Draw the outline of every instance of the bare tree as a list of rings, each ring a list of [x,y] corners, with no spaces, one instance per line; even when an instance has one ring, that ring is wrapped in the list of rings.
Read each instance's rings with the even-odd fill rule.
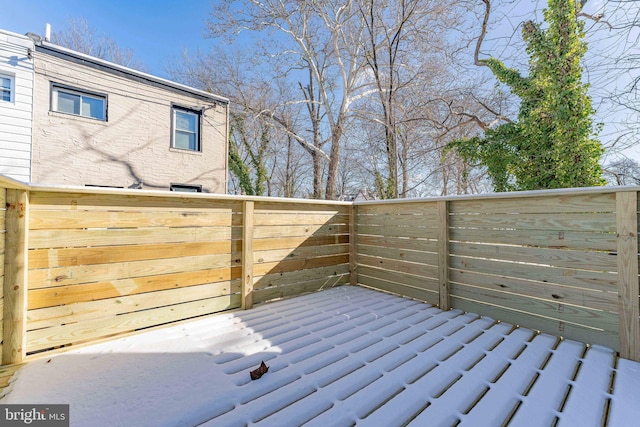
[[[235,0],[217,5],[207,25],[212,36],[235,34],[243,30],[263,31],[268,30],[273,31],[273,38],[282,43],[282,49],[275,51],[272,43],[270,53],[281,61],[286,60],[298,69],[308,69],[315,87],[317,98],[311,99],[311,91],[303,90],[302,102],[319,104],[329,133],[330,147],[326,155],[328,162],[325,197],[329,199],[336,199],[341,149],[344,132],[352,113],[352,105],[363,89],[359,80],[363,65],[360,53],[362,29],[358,22],[353,0],[344,1],[332,0],[311,0],[304,2],[289,0]],[[311,143],[308,147],[319,153],[317,145]]]
[[[434,148],[435,127],[444,119],[440,111],[434,111],[431,99],[443,97],[444,90],[450,86],[449,80],[457,80],[451,72],[451,66],[466,39],[459,31],[464,24],[466,2],[451,3],[435,1],[413,0],[360,0],[360,9],[367,36],[364,40],[365,59],[373,77],[380,113],[377,118],[384,129],[384,144],[387,156],[386,182],[379,178],[381,193],[386,197],[405,197],[434,174],[427,165],[437,168],[437,163],[424,162],[431,157],[427,153]]]
[[[87,20],[82,17],[77,17],[68,19],[66,28],[60,31],[54,31],[52,35],[52,42],[64,47],[127,67],[142,71],[146,71],[146,67],[144,63],[135,57],[133,51],[128,48],[121,48],[114,39],[104,34],[98,34],[94,28],[90,26]]]
[[[226,50],[216,44],[209,53],[184,51],[182,57],[166,70],[173,79],[207,91],[221,93],[230,98],[232,131],[229,137],[230,168],[234,168],[229,178],[231,191],[292,197],[309,196],[308,168],[304,167],[301,157],[303,152],[314,151],[301,130],[307,127],[304,118],[306,103],[289,102],[300,90],[296,87],[273,77],[277,69],[256,69],[255,52],[243,50]]]
[[[640,165],[635,160],[624,158],[608,164],[605,168],[605,174],[608,180],[614,185],[640,185]]]

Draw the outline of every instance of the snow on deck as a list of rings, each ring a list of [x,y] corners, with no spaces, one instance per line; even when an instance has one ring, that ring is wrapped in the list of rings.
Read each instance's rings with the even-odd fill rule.
[[[619,358],[607,348],[570,341],[455,310],[444,312],[427,304],[355,286],[342,287],[181,324],[83,348],[32,362],[17,372],[0,403],[70,403],[71,424],[81,426],[163,426],[242,426],[246,425],[379,426],[409,425],[424,426],[497,426],[506,423],[515,426],[548,426],[556,423],[569,426],[632,425],[640,419],[640,364]],[[259,380],[251,381],[249,373],[263,361],[271,368]]]

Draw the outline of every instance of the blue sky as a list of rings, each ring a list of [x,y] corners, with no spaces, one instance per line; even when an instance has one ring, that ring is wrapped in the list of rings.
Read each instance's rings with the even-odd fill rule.
[[[142,61],[150,74],[168,78],[164,67],[173,60],[180,58],[183,48],[193,52],[199,48],[206,52],[215,41],[204,38],[205,24],[211,10],[211,3],[224,0],[19,0],[0,0],[0,28],[20,34],[31,32],[44,35],[46,23],[52,24],[52,31],[60,31],[67,27],[67,21],[71,18],[85,18],[98,35],[104,34],[115,40],[120,47],[132,49],[136,58]],[[496,15],[507,20],[501,28],[508,33],[501,41],[509,41],[517,23],[530,18],[535,5],[539,8],[546,5],[546,0],[523,0],[518,2],[505,2],[506,9]],[[596,120],[611,124],[600,135],[601,141],[614,140],[617,135],[615,125],[611,125],[612,115],[602,108]],[[603,0],[588,0],[587,12],[593,13],[602,11]],[[598,49],[598,41],[589,40],[591,52],[600,52],[604,50],[620,50],[624,44]],[[632,157],[640,159],[640,145],[629,152]],[[623,8],[637,10],[638,6],[633,3],[621,3]],[[622,87],[628,83],[628,76],[618,80],[617,86]],[[505,54],[501,49],[495,49],[492,53]],[[636,114],[631,118],[622,118],[623,121],[635,120]],[[500,37],[493,29],[492,37]],[[607,17],[613,10],[604,10]],[[634,45],[633,50],[636,55],[638,47]],[[607,31],[603,26],[600,33]],[[484,45],[490,45],[488,39]]]
[[[115,40],[121,48],[129,48],[133,50],[135,57],[143,61],[151,74],[166,77],[164,66],[170,61],[178,57],[184,48],[194,50],[200,48],[206,51],[214,41],[204,39],[205,23],[211,8],[209,0],[48,0],[0,0],[0,28],[19,34],[33,32],[44,36],[46,22],[52,25],[52,31],[59,31],[67,27],[67,19],[82,17],[95,29],[97,34],[105,34]]]

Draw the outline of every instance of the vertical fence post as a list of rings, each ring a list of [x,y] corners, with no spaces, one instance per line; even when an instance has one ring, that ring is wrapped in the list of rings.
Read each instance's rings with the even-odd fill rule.
[[[253,305],[253,240],[254,218],[254,201],[244,201],[243,206],[243,221],[242,244],[242,255],[241,259],[242,265],[242,296],[241,305],[242,309],[251,309]]]
[[[640,362],[639,288],[638,277],[638,203],[636,191],[616,192],[617,253],[618,286],[620,356]]]
[[[349,207],[349,251],[350,273],[350,285],[358,285],[357,268],[357,207],[352,204]]]
[[[449,265],[449,212],[448,201],[442,200],[437,202],[438,218],[438,266],[439,288],[439,305],[442,310],[448,310],[451,308],[450,301]]]
[[[28,232],[29,198],[27,190],[6,189],[6,200],[5,225],[6,229],[5,240],[4,271],[4,279],[3,290],[4,294],[3,313],[3,332],[2,365],[11,364],[22,362],[26,354],[26,329],[28,269],[27,261],[28,257]]]

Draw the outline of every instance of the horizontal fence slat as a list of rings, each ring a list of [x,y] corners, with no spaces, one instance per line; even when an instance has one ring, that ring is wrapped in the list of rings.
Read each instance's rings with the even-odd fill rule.
[[[547,213],[533,214],[488,214],[466,215],[450,215],[450,226],[454,228],[462,228],[512,230],[549,230],[606,233],[615,233],[615,212],[597,213],[567,213],[551,214]]]
[[[299,225],[314,225],[337,224],[348,224],[349,215],[338,215],[331,213],[319,214],[315,212],[311,213],[306,213],[302,211],[290,214],[274,213],[260,211],[254,213],[254,225],[258,227],[263,226],[276,226]]]
[[[349,244],[349,235],[313,236],[283,237],[263,238],[254,241],[254,251],[260,251],[276,249],[292,249],[300,247],[319,246],[326,245],[345,244]]]
[[[60,229],[107,228],[139,228],[162,227],[206,227],[229,226],[240,226],[242,219],[240,215],[235,215],[230,211],[205,211],[163,212],[151,211],[135,212],[127,211],[113,212],[109,211],[88,213],[84,211],[52,211],[34,210],[29,229],[35,230],[46,229]]]
[[[172,243],[218,241],[241,238],[241,227],[197,227],[195,228],[168,228],[156,229],[152,228],[140,229],[96,229],[74,230],[35,230],[29,233],[29,249],[58,248],[90,246],[104,246]]]
[[[376,246],[384,248],[395,248],[428,252],[437,253],[438,249],[438,244],[437,240],[429,240],[414,238],[403,238],[388,236],[384,237],[380,236],[359,235],[358,236],[358,245]]]
[[[535,213],[539,214],[589,212],[615,212],[615,192],[605,193],[577,194],[554,194],[550,192],[549,194],[523,198],[518,197],[516,192],[513,197],[499,198],[482,197],[471,200],[451,200],[450,214],[495,214],[504,213],[508,214],[521,213]]]
[[[450,247],[450,253],[460,256],[518,262],[568,268],[591,270],[597,271],[616,272],[617,266],[617,260],[615,254],[607,252],[563,250],[559,249],[528,247],[509,245],[479,244],[460,242],[451,242]]]
[[[327,213],[335,215],[349,215],[349,203],[341,203],[321,201],[301,200],[293,200],[285,202],[271,202],[264,199],[256,202],[255,207],[255,214],[263,213],[289,215],[298,212],[303,212],[306,214]]]
[[[415,203],[404,201],[404,203],[392,204],[364,204],[358,206],[358,217],[368,215],[379,216],[383,215],[402,216],[410,216],[417,215],[437,217],[437,202],[433,201],[422,201]]]
[[[383,259],[404,261],[435,266],[438,266],[438,254],[430,252],[422,252],[411,250],[392,248],[388,248],[363,245],[360,241],[359,248],[359,254],[366,255]]]
[[[276,262],[254,264],[254,276],[261,276],[269,274],[282,273],[303,270],[332,265],[347,264],[349,263],[349,253],[337,255],[296,260],[288,260]]]
[[[411,226],[424,229],[434,228],[438,228],[438,216],[433,214],[427,216],[423,215],[368,215],[360,213],[356,218],[358,226],[371,226],[394,227]]]
[[[525,327],[546,333],[592,344],[602,345],[616,350],[618,346],[618,339],[617,335],[608,331],[594,331],[593,329],[580,326],[573,324],[534,315],[525,311],[518,311],[503,307],[495,306],[475,301],[463,299],[452,295],[451,299],[453,307],[467,312],[480,313],[485,317],[489,317],[516,325]]]
[[[618,316],[614,313],[577,306],[565,304],[561,302],[550,301],[511,293],[463,285],[451,284],[451,296],[455,297],[472,300],[490,305],[508,307],[513,310],[540,316],[593,329],[600,329],[611,334],[616,334],[618,326]]]
[[[330,245],[303,247],[292,249],[285,249],[258,251],[254,251],[253,258],[255,264],[262,263],[278,262],[284,260],[294,260],[314,258],[319,256],[338,255],[348,254],[349,250],[348,244],[342,244],[340,245]]]
[[[182,257],[231,253],[239,253],[241,249],[241,240],[227,240],[216,242],[195,242],[160,244],[147,244],[104,247],[87,247],[52,249],[35,249],[29,251],[29,269],[37,269],[74,266],[148,260],[167,259]]]
[[[258,240],[265,238],[280,238],[284,236],[292,237],[311,236],[347,235],[348,235],[348,225],[344,224],[331,224],[327,225],[312,224],[308,225],[278,226],[267,226],[255,227],[254,232],[254,239]]]
[[[226,209],[236,212],[242,212],[242,200],[224,200],[212,198],[201,198],[185,193],[181,194],[173,193],[171,197],[159,195],[131,195],[109,194],[85,192],[81,193],[50,191],[31,191],[30,196],[35,210],[58,210],[71,211],[75,210],[98,211],[139,211],[143,210],[166,211],[203,211],[211,208],[218,209]]]
[[[97,300],[177,288],[227,281],[241,277],[240,267],[228,267],[222,268],[153,276],[146,276],[135,278],[127,278],[105,282],[69,285],[50,288],[28,290],[28,309],[33,309],[80,302]]]
[[[529,280],[553,284],[605,291],[617,291],[616,275],[610,273],[553,267],[510,262],[503,262],[492,260],[468,258],[453,256],[450,259],[450,267],[464,271],[470,271],[488,274],[498,274],[504,277],[525,278]]]
[[[346,264],[338,264],[295,271],[279,273],[268,274],[254,278],[254,290],[284,286],[300,283],[310,282],[316,279],[332,283],[335,278],[349,273],[349,266]]]
[[[462,285],[468,285],[498,291],[505,291],[526,296],[541,298],[558,303],[583,306],[605,311],[616,312],[618,300],[617,292],[606,292],[578,287],[562,286],[555,284],[536,282],[530,280],[501,276],[499,271],[494,274],[486,274],[468,270],[463,271],[455,269],[450,269],[450,281]]]
[[[344,275],[327,278],[323,278],[305,282],[294,282],[294,284],[275,287],[271,287],[260,289],[254,289],[254,303],[261,303],[272,300],[281,298],[285,298],[298,295],[302,293],[318,291],[334,287],[343,285],[349,282],[349,278],[348,274],[344,274]]]
[[[428,228],[412,227],[408,224],[405,226],[391,225],[387,226],[369,225],[358,225],[358,234],[391,237],[408,237],[428,239],[437,239],[437,228]]]
[[[62,286],[73,284],[92,283],[107,280],[136,279],[142,277],[153,277],[165,274],[174,274],[207,271],[214,269],[236,267],[240,265],[240,254],[215,254],[167,259],[138,261],[117,263],[97,264],[34,270],[30,270],[30,278],[29,289],[37,289]]]
[[[214,297],[228,295],[240,292],[240,278],[232,281],[226,281],[194,286],[169,289],[155,292],[151,295],[146,293],[123,296],[101,300],[82,302],[33,310],[29,310],[28,321],[28,326],[30,330],[56,326],[67,323],[73,323],[100,318],[115,316],[132,312]]]
[[[428,277],[438,278],[438,271],[437,266],[413,263],[401,261],[368,256],[360,253],[358,256],[358,261],[359,265],[370,266],[379,268],[383,268],[387,270],[404,272],[404,273]]]
[[[416,275],[401,271],[394,271],[363,265],[359,265],[358,268],[359,274],[361,271],[363,275],[369,277],[375,277],[383,280],[407,285],[413,287],[427,290],[438,293],[438,278],[435,276],[426,276]]]
[[[239,294],[211,298],[165,307],[152,309],[105,318],[101,318],[74,324],[70,324],[44,329],[40,329],[27,332],[27,347],[31,352],[38,351],[65,345],[82,343],[106,337],[112,335],[124,333],[214,313],[240,307],[240,298]]]
[[[538,247],[595,250],[610,251],[616,251],[617,245],[615,234],[605,233],[560,232],[556,230],[487,230],[450,228],[450,240],[455,241],[462,241],[484,243],[488,243],[523,246],[534,246]]]
[[[416,299],[427,302],[434,305],[438,305],[438,292],[429,290],[430,289],[410,286],[403,283],[392,282],[383,280],[378,277],[372,277],[359,273],[360,283],[363,286],[370,287],[376,289],[381,290],[406,297]]]

